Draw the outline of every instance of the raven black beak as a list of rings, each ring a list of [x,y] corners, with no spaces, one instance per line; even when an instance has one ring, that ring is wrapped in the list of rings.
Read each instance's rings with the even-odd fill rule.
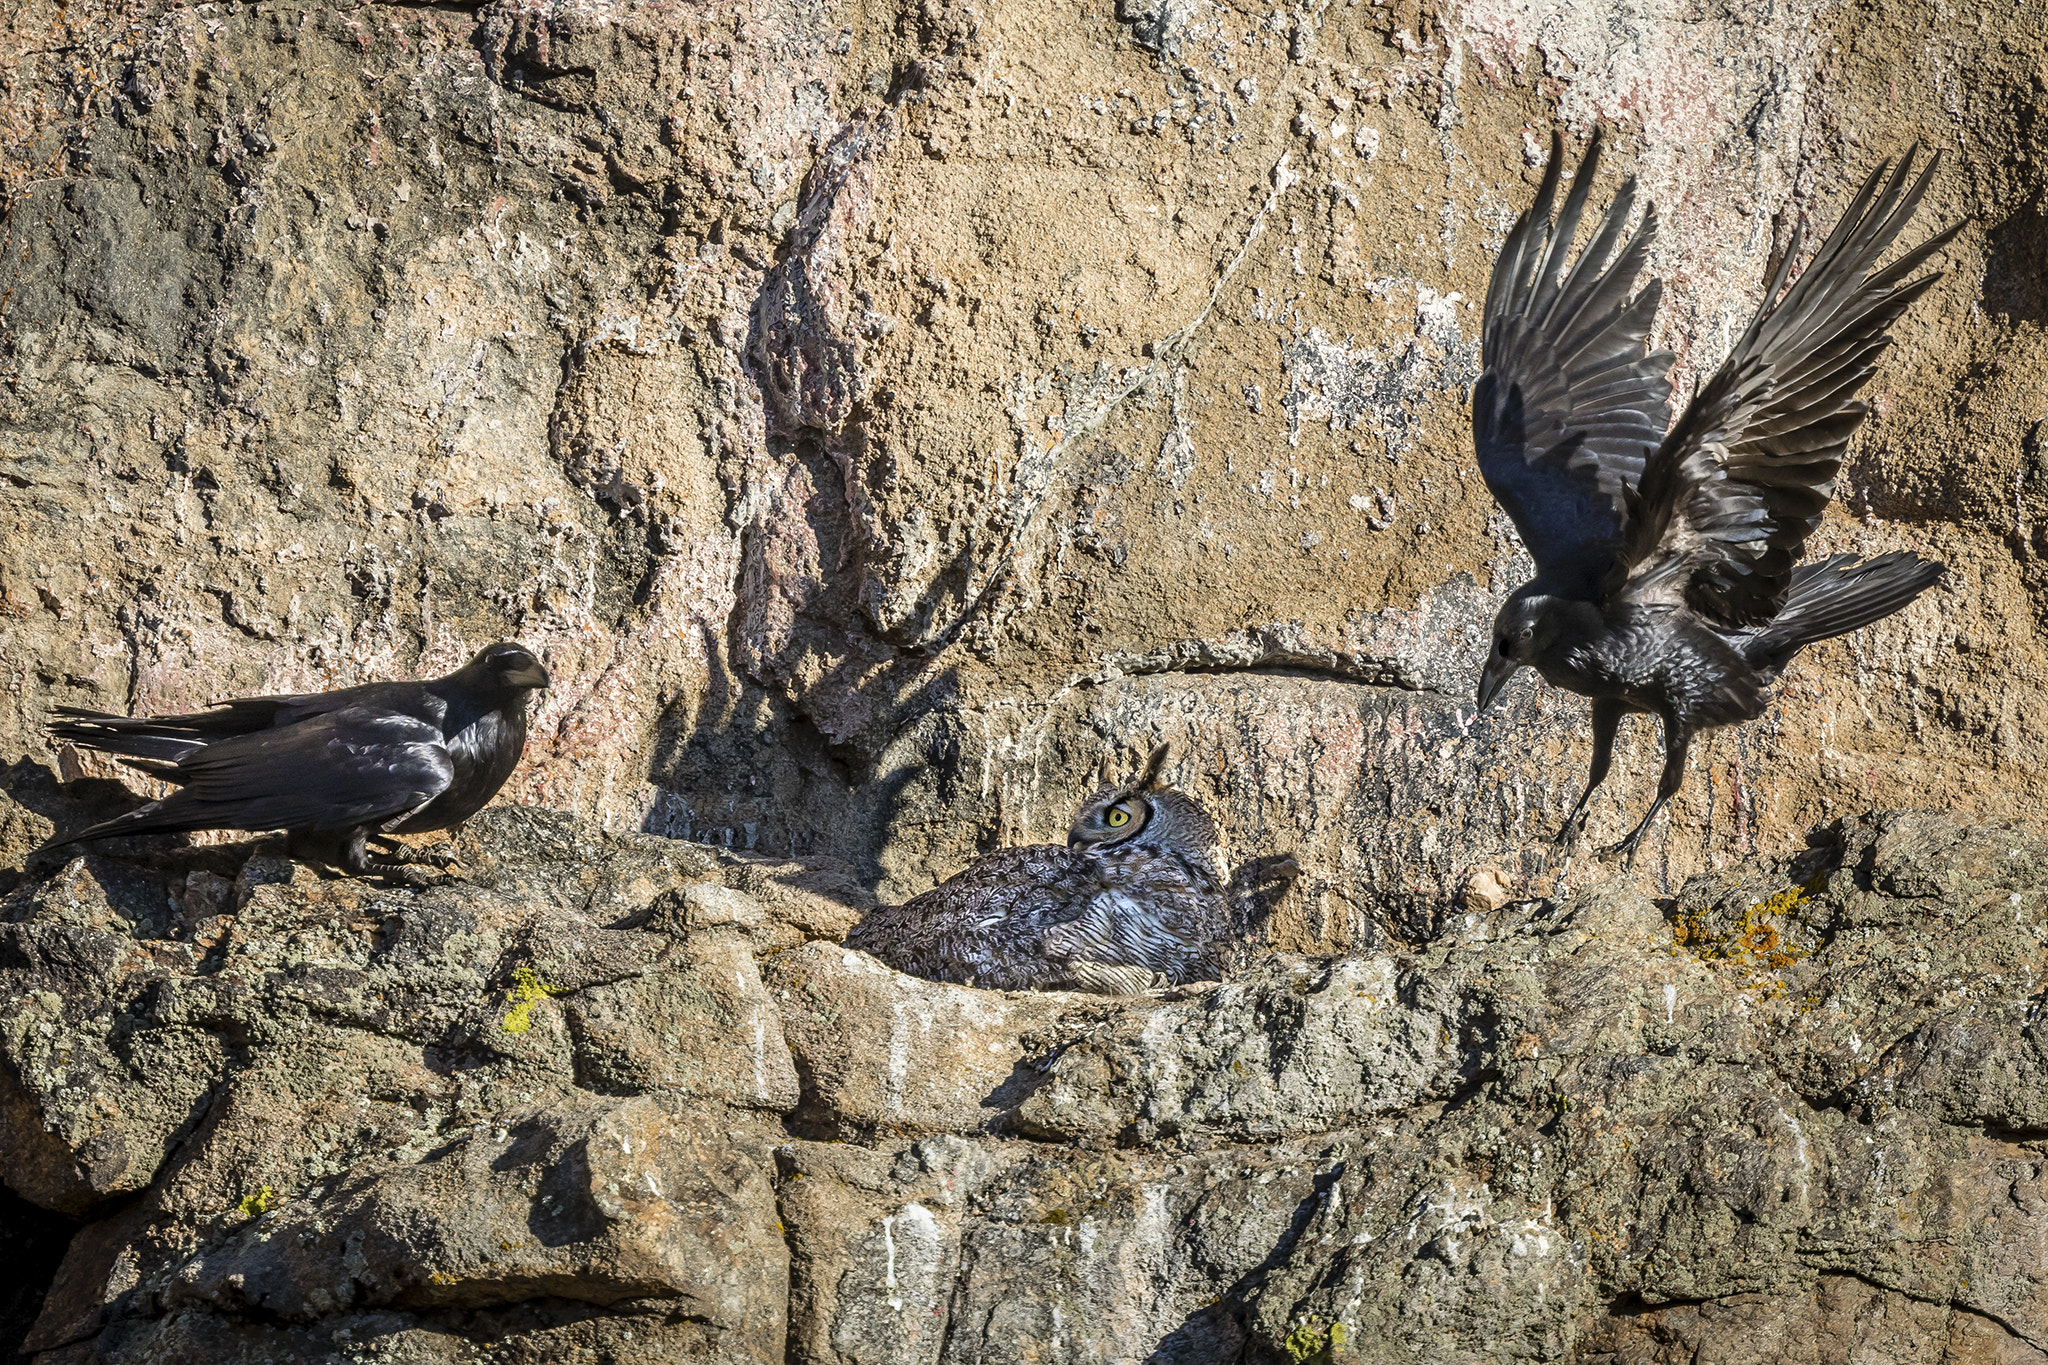
[[[535,688],[544,689],[551,686],[551,680],[544,667],[537,662],[532,665],[503,675],[504,682],[513,687]]]
[[[1506,681],[1520,665],[1515,661],[1503,654],[1496,653],[1490,655],[1482,673],[1477,694],[1477,705],[1480,712],[1486,711]]]

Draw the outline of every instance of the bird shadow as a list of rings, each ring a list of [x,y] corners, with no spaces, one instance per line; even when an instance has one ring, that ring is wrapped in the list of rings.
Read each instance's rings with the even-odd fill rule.
[[[1273,915],[1302,874],[1301,864],[1293,851],[1259,856],[1246,861],[1233,872],[1226,894],[1230,910],[1233,941],[1240,944],[1262,943],[1266,940]]]
[[[2037,202],[2007,216],[1986,234],[1986,263],[1982,278],[1982,308],[2010,325],[2048,323],[2048,247],[2048,218],[2043,218],[2043,203]]]
[[[203,872],[232,882],[263,840],[194,844],[183,834],[145,834],[98,839],[84,844],[50,847],[47,839],[26,850],[12,866],[0,866],[0,898],[49,882],[74,861],[82,858],[88,875],[97,883],[111,910],[130,922],[142,938],[175,937],[176,909],[193,874]],[[147,800],[111,778],[84,777],[65,782],[46,765],[26,757],[0,770],[0,793],[14,806],[51,824],[48,840],[62,838],[143,805]],[[0,840],[10,835],[4,805],[0,804]],[[20,914],[24,908],[17,904],[4,913]]]
[[[641,832],[768,858],[831,860],[851,867],[869,892],[885,875],[880,858],[911,811],[913,784],[957,756],[939,736],[927,763],[885,764],[883,754],[929,716],[944,711],[960,690],[956,669],[920,656],[893,657],[879,663],[850,656],[829,665],[809,694],[857,695],[872,719],[856,733],[840,739],[822,722],[728,665],[738,648],[708,625],[700,626],[704,657],[710,660],[702,691],[690,708],[664,717],[648,767],[648,779],[659,792],[640,824]]]

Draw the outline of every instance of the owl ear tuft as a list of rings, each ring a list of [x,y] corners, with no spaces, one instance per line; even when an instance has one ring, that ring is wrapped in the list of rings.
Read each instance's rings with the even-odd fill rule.
[[[1159,774],[1170,752],[1170,743],[1162,742],[1150,752],[1140,773],[1130,783],[1131,788],[1138,791],[1147,790],[1157,785]]]
[[[1095,784],[1098,788],[1116,786],[1117,780],[1112,764],[1112,756],[1106,753],[1099,762],[1095,780]]]

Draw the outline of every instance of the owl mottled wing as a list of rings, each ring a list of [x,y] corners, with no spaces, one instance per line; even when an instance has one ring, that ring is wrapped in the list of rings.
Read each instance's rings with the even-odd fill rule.
[[[1083,914],[1098,885],[1083,855],[1057,845],[1039,845],[993,851],[943,884],[901,905],[873,910],[846,936],[846,946],[868,952],[896,969],[930,979],[997,989],[1049,989],[1062,968],[1044,954],[1040,943],[1047,929]]]
[[[905,972],[931,979],[1005,990],[1081,990],[1119,994],[1213,978],[1220,974],[1219,941],[1228,935],[1228,903],[1206,874],[1173,853],[1138,846],[1079,850],[1045,845],[995,851],[944,884],[904,904],[870,912],[844,941]]]
[[[1483,322],[1483,374],[1473,389],[1473,432],[1481,475],[1515,525],[1543,577],[1565,589],[1597,587],[1620,549],[1626,525],[1625,496],[1642,478],[1646,457],[1661,441],[1669,421],[1669,352],[1648,352],[1647,340],[1662,288],[1654,278],[1631,300],[1630,294],[1658,231],[1653,209],[1604,271],[1633,206],[1635,181],[1626,181],[1568,274],[1565,265],[1603,150],[1596,133],[1556,223],[1549,221],[1564,162],[1562,141],[1554,132],[1550,160],[1535,201],[1509,234],[1490,279]]]

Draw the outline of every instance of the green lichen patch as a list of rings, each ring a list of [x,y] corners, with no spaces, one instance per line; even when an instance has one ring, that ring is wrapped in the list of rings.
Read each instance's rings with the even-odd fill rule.
[[[264,1184],[255,1192],[244,1197],[237,1205],[237,1211],[243,1218],[254,1218],[268,1211],[272,1206],[275,1195],[274,1188]]]

